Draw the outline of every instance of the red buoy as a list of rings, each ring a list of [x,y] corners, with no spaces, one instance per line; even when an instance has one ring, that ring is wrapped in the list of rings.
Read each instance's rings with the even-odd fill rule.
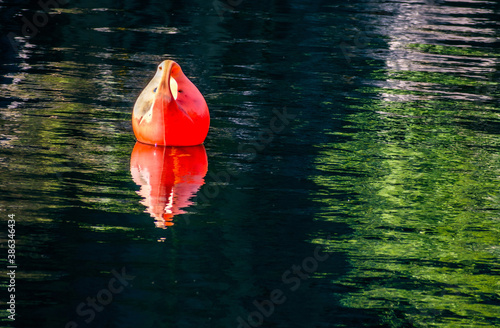
[[[134,106],[132,118],[132,124],[135,136],[139,142],[157,146],[188,146],[199,145],[203,143],[207,135],[210,123],[210,118],[207,104],[203,96],[193,83],[186,77],[177,63],[171,60],[165,60],[158,67],[156,74],[139,96]]]

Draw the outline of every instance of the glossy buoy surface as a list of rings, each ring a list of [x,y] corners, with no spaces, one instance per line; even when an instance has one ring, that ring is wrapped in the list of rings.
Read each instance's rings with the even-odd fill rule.
[[[132,118],[132,124],[135,135],[138,141],[146,144],[164,146],[190,146],[202,144],[207,136],[210,123],[208,107],[204,98],[195,85],[186,77],[178,64],[171,60],[165,60],[158,67],[155,75],[139,96],[134,106]]]

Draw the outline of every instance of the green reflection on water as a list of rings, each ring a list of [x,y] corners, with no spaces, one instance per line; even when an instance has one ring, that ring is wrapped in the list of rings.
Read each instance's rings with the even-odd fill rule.
[[[36,221],[47,220],[41,216],[48,208],[54,209],[75,206],[85,209],[99,210],[118,213],[139,214],[144,210],[138,206],[138,197],[133,188],[124,188],[123,184],[131,184],[129,168],[129,161],[134,142],[133,134],[124,127],[129,125],[130,111],[128,107],[124,109],[117,107],[118,99],[110,103],[113,94],[120,94],[119,74],[111,74],[113,81],[103,82],[100,75],[104,74],[101,67],[93,65],[84,65],[68,61],[49,62],[37,68],[46,74],[33,74],[17,73],[10,76],[17,81],[5,87],[5,95],[13,99],[22,99],[25,104],[4,109],[4,115],[15,118],[15,122],[9,122],[3,127],[6,134],[16,136],[4,143],[8,165],[4,165],[5,172],[0,178],[8,193],[13,199],[0,203],[12,210],[23,209],[37,214],[26,215],[25,220]]]
[[[408,48],[417,50],[423,52],[428,53],[432,53],[444,55],[449,55],[472,56],[494,56],[498,57],[500,54],[479,48],[464,47],[450,46],[431,44],[425,44],[411,43],[407,45]]]
[[[500,247],[498,242],[500,230],[500,194],[499,190],[500,170],[499,142],[498,135],[491,132],[498,123],[499,108],[489,103],[478,101],[457,101],[450,97],[432,98],[428,95],[417,100],[403,96],[392,101],[375,99],[351,105],[351,112],[343,130],[330,133],[337,142],[321,146],[315,162],[318,174],[310,178],[322,188],[313,198],[321,207],[318,220],[347,223],[354,231],[350,234],[333,238],[317,235],[313,242],[325,245],[331,251],[347,252],[351,267],[350,273],[332,281],[354,290],[342,297],[341,304],[346,307],[379,310],[384,321],[391,327],[494,327],[500,313],[499,300]],[[396,76],[403,81],[432,81],[447,85],[483,83],[479,81],[452,77],[442,73],[399,71]],[[388,90],[380,87],[368,87],[363,92],[382,94]],[[399,90],[401,95],[426,95],[417,91]],[[393,78],[394,72],[387,71],[386,79]]]

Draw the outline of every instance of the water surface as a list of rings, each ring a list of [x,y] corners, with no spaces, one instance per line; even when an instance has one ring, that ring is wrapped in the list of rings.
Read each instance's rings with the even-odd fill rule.
[[[9,321],[3,307],[2,327],[314,327],[494,327],[500,325],[499,287],[499,146],[498,3],[493,1],[281,1],[261,4],[250,1],[227,2],[173,1],[145,2],[75,1],[50,10],[46,23],[23,37],[23,24],[42,12],[39,5],[12,1],[0,2],[2,36],[10,35],[18,49],[13,49],[8,37],[2,37],[0,113],[0,215],[6,232],[7,214],[15,213],[17,254],[16,322]],[[129,122],[135,99],[163,59],[175,59],[206,97],[211,113],[211,128],[205,146],[208,173],[201,168],[171,172],[174,180],[192,173],[196,185],[178,186],[169,215],[163,225],[135,176],[131,156],[135,141]],[[169,152],[172,163],[181,158]],[[114,279],[123,277],[121,290]]]

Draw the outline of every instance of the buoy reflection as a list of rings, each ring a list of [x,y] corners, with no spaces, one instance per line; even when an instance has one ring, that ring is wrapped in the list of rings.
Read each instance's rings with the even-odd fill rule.
[[[175,215],[187,213],[182,209],[194,204],[190,200],[197,192],[204,183],[204,179],[209,165],[204,145],[180,147],[169,146],[165,147],[157,147],[137,142],[132,152],[131,159],[131,172],[134,182],[141,187],[138,193],[144,199],[140,202],[146,207],[146,211],[154,218],[156,227],[165,228],[174,224],[173,219]]]

